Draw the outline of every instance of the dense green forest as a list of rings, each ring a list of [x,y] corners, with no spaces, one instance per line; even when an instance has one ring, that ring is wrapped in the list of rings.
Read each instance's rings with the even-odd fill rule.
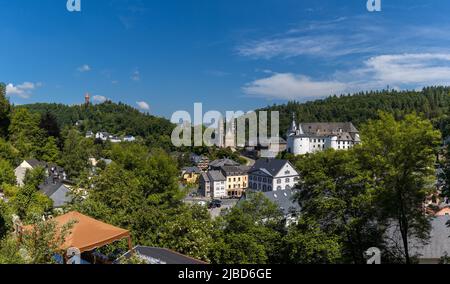
[[[78,123],[79,125],[78,129],[82,132],[91,131],[95,133],[101,131],[107,132],[116,135],[132,135],[142,137],[147,144],[170,145],[170,136],[174,126],[166,119],[143,113],[128,105],[121,103],[115,103],[108,101],[104,103],[86,106],[87,105],[75,105],[71,106],[60,104],[52,104],[40,103],[21,106],[34,113],[45,115],[49,114],[55,118],[60,128],[71,127]]]
[[[398,119],[403,118],[406,114],[415,113],[420,114],[432,121],[435,127],[443,131],[445,136],[450,134],[449,130],[447,126],[450,103],[450,87],[430,87],[425,88],[421,91],[376,91],[351,95],[333,96],[325,99],[305,103],[291,102],[281,105],[274,105],[260,110],[275,111],[280,111],[280,130],[282,135],[284,135],[292,120],[292,113],[296,114],[297,122],[353,122],[357,127],[371,119],[377,118],[378,110],[392,114]]]

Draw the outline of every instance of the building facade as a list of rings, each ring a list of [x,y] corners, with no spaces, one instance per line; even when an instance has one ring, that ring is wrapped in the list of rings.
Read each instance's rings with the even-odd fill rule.
[[[295,155],[304,155],[310,153],[314,153],[319,151],[323,151],[327,149],[343,150],[347,150],[362,142],[361,141],[359,132],[351,122],[343,123],[302,123],[298,125],[293,118],[292,124],[287,134],[287,151]]]
[[[221,169],[222,174],[226,177],[226,189],[228,198],[240,198],[245,192],[248,187],[248,175],[249,167],[243,166],[223,166]]]
[[[292,164],[288,160],[270,159],[259,159],[249,171],[249,187],[253,190],[264,192],[287,190],[293,189],[299,181],[299,174]]]
[[[214,199],[221,199],[227,197],[226,184],[226,179],[222,172],[218,171],[210,171],[207,173],[202,173],[200,179],[200,191],[202,195],[206,197],[210,197]]]

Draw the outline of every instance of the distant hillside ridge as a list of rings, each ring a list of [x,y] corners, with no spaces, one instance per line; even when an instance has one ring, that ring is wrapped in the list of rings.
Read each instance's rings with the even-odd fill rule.
[[[139,136],[147,140],[157,140],[161,142],[161,139],[170,141],[171,132],[175,126],[167,119],[150,115],[142,112],[126,104],[108,101],[100,104],[82,105],[72,105],[41,103],[31,104],[19,106],[42,115],[49,113],[55,117],[60,128],[67,126],[73,126],[77,124],[80,130],[85,132],[89,131],[98,132],[103,131],[118,135],[130,135]]]
[[[270,106],[259,110],[274,111],[280,111],[280,132],[284,136],[292,121],[292,114],[294,113],[298,123],[313,122],[352,122],[357,127],[371,119],[376,119],[378,111],[383,111],[394,114],[396,118],[401,118],[405,115],[413,112],[424,115],[428,119],[432,120],[436,127],[439,128],[448,135],[450,132],[447,128],[450,111],[450,87],[427,87],[420,91],[396,91],[392,90],[378,91],[374,91],[350,95],[332,96],[325,99],[303,103],[293,101],[286,104]]]

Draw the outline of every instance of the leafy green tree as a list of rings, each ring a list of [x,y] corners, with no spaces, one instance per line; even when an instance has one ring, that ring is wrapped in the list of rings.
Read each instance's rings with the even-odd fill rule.
[[[423,201],[434,192],[435,172],[434,164],[436,160],[435,149],[439,145],[441,136],[439,131],[434,130],[430,121],[421,118],[416,115],[407,115],[402,121],[396,121],[392,115],[380,113],[380,120],[370,120],[362,129],[362,147],[358,150],[362,164],[377,182],[377,198],[382,218],[386,220],[394,220],[398,224],[402,239],[402,256],[408,264],[412,262],[408,240],[413,237],[425,241],[429,235],[430,225],[429,218],[423,213]]]
[[[302,219],[297,225],[291,227],[287,235],[281,240],[282,244],[282,255],[281,262],[289,264],[330,264],[342,262],[342,245],[343,243],[338,235],[329,234],[324,232],[317,223],[311,220]]]
[[[48,137],[46,142],[38,151],[37,150],[39,159],[47,162],[51,162],[55,163],[59,160],[60,154],[59,148],[58,148],[56,139],[52,136],[51,136],[49,137]]]
[[[84,138],[78,131],[74,129],[69,129],[65,138],[65,140],[62,155],[61,161],[67,173],[71,179],[77,177],[89,166],[88,163],[93,146],[93,141]]]
[[[16,179],[13,167],[11,165],[8,161],[1,159],[0,160],[0,185],[5,185],[3,184],[10,185],[15,185],[16,183]]]
[[[9,131],[10,139],[13,145],[19,150],[20,154],[23,158],[28,158],[33,157],[37,150],[41,145],[44,135],[43,131],[39,127],[39,116],[30,112],[24,108],[15,108],[12,113],[11,118],[11,122],[9,126]]]
[[[209,261],[208,255],[214,242],[213,235],[213,227],[209,213],[205,208],[198,206],[189,207],[185,206],[181,206],[162,228],[158,236],[159,246],[169,248],[181,253],[200,259],[207,261]]]
[[[331,236],[337,236],[342,244],[342,252],[343,262],[350,263],[365,263],[364,252],[369,248],[375,246],[380,247],[383,232],[379,229],[381,225],[374,220],[376,213],[374,199],[374,193],[376,189],[375,183],[369,172],[363,169],[354,151],[339,151],[329,150],[308,156],[297,162],[296,165],[302,178],[298,186],[300,190],[297,198],[302,209],[301,220],[309,220],[318,225],[313,230],[322,230],[324,234]],[[310,226],[300,226],[297,231],[303,228],[310,230]],[[309,232],[305,231],[303,235],[308,236]]]
[[[0,264],[56,264],[55,254],[63,255],[66,252],[61,249],[76,222],[72,221],[60,226],[53,220],[44,221],[40,219],[36,219],[32,224],[32,227],[25,231],[24,232],[20,240],[17,240],[18,236],[11,235],[5,239],[0,243]]]
[[[6,140],[0,138],[0,158],[8,161],[13,165],[17,165],[19,162],[19,151],[11,145],[11,143],[6,141]]]
[[[23,187],[19,188],[17,192],[10,200],[10,205],[13,210],[23,221],[27,221],[34,220],[37,216],[40,217],[53,209],[53,203],[51,199],[37,191],[36,192],[36,188],[30,185],[26,185]]]
[[[4,138],[6,138],[8,134],[8,129],[10,122],[10,118],[11,106],[9,101],[7,97],[6,96],[6,86],[2,83],[0,83],[0,136]]]
[[[216,225],[220,230],[220,236],[216,236],[211,258],[214,263],[229,264],[261,264],[278,262],[279,257],[281,240],[284,229],[284,217],[276,205],[270,202],[264,195],[258,193],[252,195],[238,206],[232,209],[230,213],[217,221]]]
[[[40,122],[40,128],[44,130],[46,132],[46,136],[52,137],[56,139],[59,139],[61,135],[61,131],[57,121],[57,119],[54,114],[53,115],[50,111],[46,111],[41,117]]]
[[[27,170],[25,174],[24,183],[26,185],[37,190],[38,190],[39,185],[41,185],[45,180],[47,176],[45,168],[41,166],[39,166],[31,170]]]

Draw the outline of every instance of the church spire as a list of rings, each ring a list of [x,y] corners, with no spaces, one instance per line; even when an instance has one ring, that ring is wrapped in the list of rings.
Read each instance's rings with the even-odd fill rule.
[[[291,132],[296,132],[297,130],[296,120],[295,113],[292,113],[292,121],[291,128]]]

